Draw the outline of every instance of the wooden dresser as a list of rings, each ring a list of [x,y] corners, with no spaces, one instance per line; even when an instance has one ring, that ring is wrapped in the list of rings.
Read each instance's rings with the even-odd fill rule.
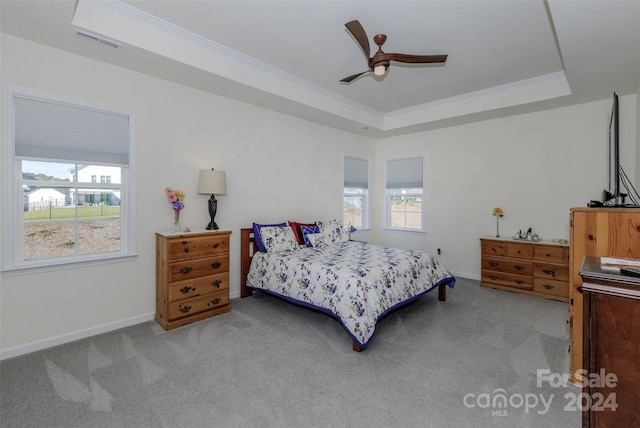
[[[481,238],[481,286],[485,287],[517,292],[522,294],[569,302],[569,246],[546,241],[536,242],[497,238]]]
[[[582,284],[580,270],[583,259],[587,256],[608,256],[640,259],[640,208],[596,208],[580,207],[570,209],[570,242],[571,246],[570,265],[570,353],[569,374],[571,382],[576,382],[576,372],[582,368],[583,336],[583,308],[582,295],[577,290]]]
[[[168,330],[190,323],[230,311],[229,296],[229,261],[230,231],[208,231],[206,232],[174,233],[156,233],[156,321],[164,328]]]
[[[640,278],[627,276],[601,269],[599,257],[587,257],[584,261],[580,274],[584,282],[579,290],[583,296],[584,327],[583,332],[583,362],[586,378],[583,383],[583,397],[590,396],[589,405],[583,413],[583,427],[640,427],[640,414],[638,407],[640,400]],[[588,401],[581,399],[584,405]]]

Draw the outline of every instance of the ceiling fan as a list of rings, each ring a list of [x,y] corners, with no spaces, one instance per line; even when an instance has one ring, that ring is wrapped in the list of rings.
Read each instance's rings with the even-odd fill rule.
[[[368,60],[369,70],[352,75],[344,78],[340,82],[348,83],[360,76],[366,73],[371,72],[378,76],[384,75],[387,71],[391,61],[407,63],[443,63],[447,60],[447,55],[413,55],[397,53],[386,53],[382,51],[382,46],[385,42],[387,37],[385,34],[376,34],[373,39],[378,48],[378,50],[373,57],[369,57],[370,53],[370,47],[366,33],[364,29],[358,20],[354,20],[345,24],[346,28],[354,37],[361,47]]]

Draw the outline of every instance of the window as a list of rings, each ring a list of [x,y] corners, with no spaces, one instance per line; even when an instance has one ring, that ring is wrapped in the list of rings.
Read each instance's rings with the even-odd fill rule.
[[[4,271],[39,268],[82,262],[93,262],[130,256],[134,254],[134,236],[130,219],[133,218],[130,158],[130,114],[119,111],[79,104],[20,89],[10,88],[5,93],[4,105],[6,129],[3,158],[7,193],[3,197],[4,212],[8,213],[4,218]]]
[[[422,207],[423,187],[423,157],[414,158],[400,159],[387,161],[386,170],[387,174],[386,179],[385,205],[386,209],[386,227],[392,229],[423,231],[423,211]]]
[[[344,166],[343,175],[344,179],[343,194],[343,224],[352,226],[358,229],[369,228],[368,202],[369,198],[368,193],[368,161],[364,159],[360,159],[351,157],[344,157]]]

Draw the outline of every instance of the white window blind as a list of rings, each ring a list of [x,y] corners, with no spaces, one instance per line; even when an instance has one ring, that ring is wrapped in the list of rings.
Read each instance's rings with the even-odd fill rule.
[[[351,157],[344,157],[344,187],[351,188],[361,188],[365,189],[368,188],[368,161],[364,159],[360,159]]]
[[[387,180],[386,187],[390,189],[393,188],[402,188],[406,189],[411,188],[423,188],[423,157],[413,157],[415,158],[410,158],[391,160],[387,160]]]
[[[129,162],[129,119],[127,115],[121,115],[114,112],[108,112],[49,101],[19,96],[14,96],[15,117],[15,155],[20,158],[40,158],[44,152],[49,160],[72,161],[87,163],[126,166]]]

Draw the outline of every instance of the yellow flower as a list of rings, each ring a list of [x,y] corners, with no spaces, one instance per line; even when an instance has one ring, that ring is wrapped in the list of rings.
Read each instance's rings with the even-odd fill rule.
[[[493,215],[496,216],[500,217],[504,216],[504,212],[502,208],[498,207],[495,207],[492,212]]]
[[[183,191],[179,190],[174,190],[174,193],[177,198],[179,201],[183,201],[184,199],[184,195]]]

